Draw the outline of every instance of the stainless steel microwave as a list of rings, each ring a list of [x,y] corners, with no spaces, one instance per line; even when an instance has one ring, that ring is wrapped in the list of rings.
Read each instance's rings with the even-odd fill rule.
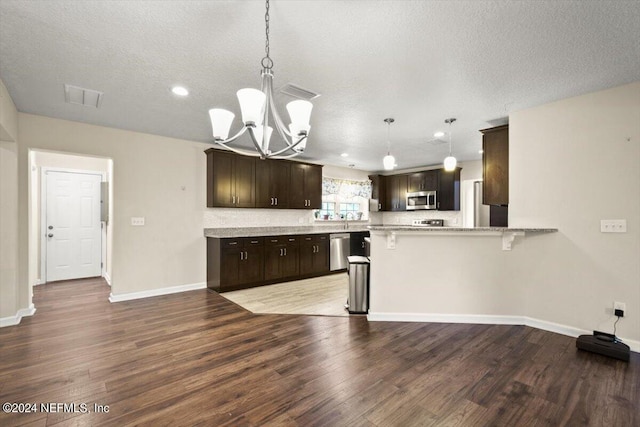
[[[437,191],[422,191],[420,192],[415,192],[407,193],[406,204],[406,210],[433,210],[437,209]]]

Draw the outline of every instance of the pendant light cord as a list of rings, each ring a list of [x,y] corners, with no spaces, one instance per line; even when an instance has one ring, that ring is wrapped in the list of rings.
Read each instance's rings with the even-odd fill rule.
[[[269,13],[269,9],[270,5],[269,0],[266,0],[265,24],[265,52],[266,56],[262,59],[261,64],[265,69],[271,70],[273,66],[273,62],[270,57],[269,30],[270,17]]]
[[[390,155],[390,128],[391,122],[387,122],[387,135],[388,149],[388,153],[386,154]]]
[[[449,156],[452,156],[452,133],[451,131],[452,127],[452,123],[450,120],[449,125],[450,125],[449,138]]]
[[[451,158],[452,154],[452,130],[451,132],[453,122],[454,122],[458,119],[454,118],[448,118],[450,119],[445,119],[445,123],[448,123],[450,127],[449,132],[449,155]]]

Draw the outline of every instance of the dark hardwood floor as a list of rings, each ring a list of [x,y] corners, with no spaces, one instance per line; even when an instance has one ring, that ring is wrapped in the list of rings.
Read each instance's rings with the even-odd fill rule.
[[[349,318],[290,315],[253,315],[214,293],[203,290],[113,304],[108,303],[109,288],[102,280],[92,279],[37,286],[34,292],[37,315],[23,319],[20,325],[0,329],[0,402],[76,404],[76,412],[13,414],[0,413],[0,425],[83,425],[262,426],[426,426],[430,425],[491,426],[571,425],[614,426],[640,426],[640,356],[633,352],[630,364],[576,350],[575,339],[522,326],[507,326],[368,322],[364,316]],[[108,405],[109,413],[93,413],[94,404]],[[88,404],[86,414],[79,404]]]

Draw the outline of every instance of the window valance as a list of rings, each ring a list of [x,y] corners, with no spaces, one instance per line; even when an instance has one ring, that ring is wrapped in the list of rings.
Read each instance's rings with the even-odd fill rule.
[[[372,185],[370,180],[363,181],[340,179],[325,177],[323,177],[323,195],[330,195],[334,194],[346,198],[361,197],[369,199],[372,193]]]

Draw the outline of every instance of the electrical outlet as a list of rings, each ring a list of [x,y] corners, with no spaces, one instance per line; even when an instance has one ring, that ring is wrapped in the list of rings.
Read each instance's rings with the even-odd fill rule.
[[[614,313],[616,316],[623,317],[626,310],[626,304],[621,302],[614,302]]]
[[[619,219],[617,220],[601,220],[601,233],[627,233],[627,225],[625,219]]]
[[[391,234],[387,234],[387,249],[395,249],[396,247],[396,234],[394,233],[389,233]]]
[[[145,224],[145,217],[131,217],[131,225],[134,226],[144,226]]]

